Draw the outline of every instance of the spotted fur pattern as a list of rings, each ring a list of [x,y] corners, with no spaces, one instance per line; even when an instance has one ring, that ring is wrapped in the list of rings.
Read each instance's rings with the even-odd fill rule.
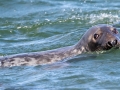
[[[0,66],[3,67],[22,66],[20,65],[33,65],[48,64],[53,63],[57,61],[65,59],[71,57],[75,56],[84,52],[90,51],[93,52],[91,51],[107,50],[120,45],[120,41],[118,37],[117,36],[118,33],[120,33],[116,30],[117,29],[109,25],[97,25],[91,28],[86,32],[78,43],[72,46],[70,46],[66,47],[53,50],[46,51],[33,53],[20,54],[18,55],[8,56],[0,58]],[[96,38],[95,38],[95,34],[99,36]]]

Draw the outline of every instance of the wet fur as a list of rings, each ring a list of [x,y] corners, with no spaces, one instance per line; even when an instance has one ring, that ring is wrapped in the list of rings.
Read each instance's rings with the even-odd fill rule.
[[[48,64],[56,62],[60,60],[64,60],[63,59],[75,56],[84,52],[88,52],[89,50],[89,52],[101,50],[107,50],[106,47],[106,43],[109,41],[115,40],[115,39],[119,41],[117,35],[111,31],[115,28],[109,25],[97,25],[93,27],[88,30],[83,36],[78,43],[72,46],[65,47],[57,49],[45,51],[40,52],[30,53],[19,54],[15,55],[7,56],[0,58],[0,66],[3,67],[22,66],[20,65],[35,65]],[[101,37],[97,40],[94,40],[94,37],[93,37],[95,33],[99,33],[100,34],[102,33]]]

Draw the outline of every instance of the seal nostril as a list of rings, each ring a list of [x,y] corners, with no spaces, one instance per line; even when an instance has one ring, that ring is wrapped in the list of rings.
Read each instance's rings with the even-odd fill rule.
[[[116,40],[112,41],[108,41],[107,46],[110,47],[115,47],[113,46],[117,45],[118,41]]]
[[[115,40],[111,43],[114,45],[117,45],[117,42],[119,41]]]
[[[112,47],[113,46],[110,40],[109,42],[108,40],[108,44],[106,44],[110,47]]]

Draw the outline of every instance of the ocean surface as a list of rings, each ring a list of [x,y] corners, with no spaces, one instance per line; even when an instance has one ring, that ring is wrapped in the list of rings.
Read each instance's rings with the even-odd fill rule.
[[[115,25],[120,32],[120,0],[0,0],[0,56],[3,56],[24,53],[35,52],[53,49],[72,45],[78,42],[84,33],[92,26],[99,24],[106,24]],[[120,49],[113,49],[108,51],[97,53],[85,53],[71,59],[66,60],[66,61],[49,65],[27,66],[12,67],[4,68],[0,68],[0,90],[119,90],[120,88]]]

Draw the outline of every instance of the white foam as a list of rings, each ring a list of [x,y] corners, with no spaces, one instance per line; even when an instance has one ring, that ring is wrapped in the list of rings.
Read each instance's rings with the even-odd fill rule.
[[[98,14],[92,14],[89,16],[90,20],[89,24],[90,23],[94,23],[100,20],[104,20],[105,18],[109,18],[109,22],[115,22],[120,21],[120,17],[118,15],[114,15],[110,13],[109,14],[105,13],[102,13]]]

